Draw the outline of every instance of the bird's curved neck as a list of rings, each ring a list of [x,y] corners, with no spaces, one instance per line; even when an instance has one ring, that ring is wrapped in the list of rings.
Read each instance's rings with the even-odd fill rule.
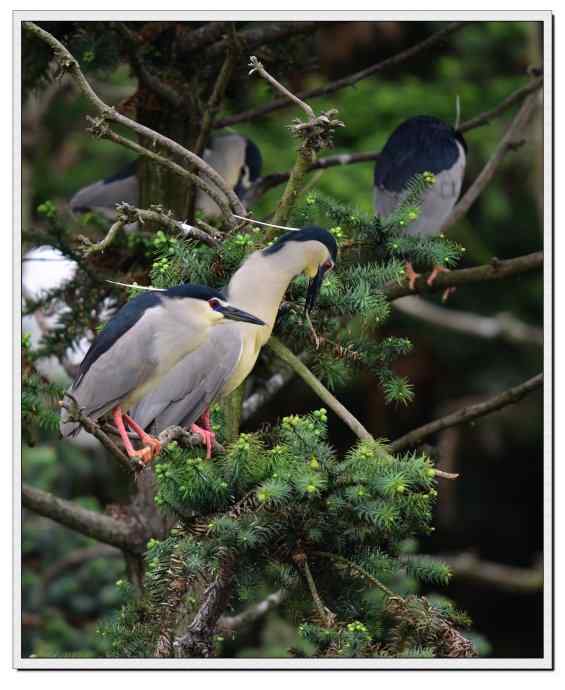
[[[285,248],[274,254],[265,256],[262,252],[256,252],[249,257],[233,276],[228,287],[228,293],[230,302],[238,307],[246,310],[265,321],[268,329],[268,335],[264,326],[262,330],[268,339],[273,328],[279,307],[290,282],[298,275],[303,272],[309,261],[309,257],[304,251],[304,244],[301,248],[299,243],[292,243],[297,246]]]

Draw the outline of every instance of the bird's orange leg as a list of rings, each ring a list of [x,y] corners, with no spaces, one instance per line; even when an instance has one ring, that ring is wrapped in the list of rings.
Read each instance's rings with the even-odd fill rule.
[[[147,446],[139,450],[135,450],[125,428],[123,418],[123,413],[121,407],[117,406],[112,412],[114,422],[117,428],[127,453],[129,457],[139,458],[145,465],[152,460],[152,449]]]
[[[417,278],[421,275],[415,271],[411,262],[407,261],[405,265],[405,273],[408,280],[408,283],[411,290],[415,290],[415,285]]]
[[[151,448],[152,454],[151,460],[153,459],[161,452],[161,443],[157,438],[146,433],[144,430],[133,418],[126,414],[122,415],[126,423],[139,437],[142,442],[143,443]]]
[[[437,277],[440,273],[445,273],[451,270],[440,265],[436,265],[433,269],[426,281],[429,286],[432,286]],[[442,296],[442,302],[446,302],[450,295],[455,292],[456,288],[454,287],[447,287]]]
[[[203,425],[201,426],[194,424],[191,427],[191,431],[200,435],[206,447],[206,455],[207,459],[211,459],[212,455],[212,450],[215,440],[215,434],[212,430],[209,409],[207,409],[201,416],[198,421]]]

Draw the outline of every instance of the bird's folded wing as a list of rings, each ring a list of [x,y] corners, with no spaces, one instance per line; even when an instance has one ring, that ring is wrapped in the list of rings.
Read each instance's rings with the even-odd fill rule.
[[[162,380],[158,388],[143,399],[132,411],[133,418],[143,427],[156,434],[171,425],[180,425],[188,427],[195,422],[220,394],[223,387],[231,377],[238,363],[242,349],[242,338],[239,330],[235,324],[224,323],[212,328],[206,342],[181,360]]]

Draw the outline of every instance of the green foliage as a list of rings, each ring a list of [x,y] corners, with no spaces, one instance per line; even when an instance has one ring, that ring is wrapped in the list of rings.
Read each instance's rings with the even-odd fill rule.
[[[420,640],[422,627],[434,625],[436,615],[451,620],[448,609],[436,610],[421,602],[417,629],[397,630],[396,621],[386,613],[388,604],[398,596],[389,588],[407,574],[425,583],[445,584],[450,574],[446,567],[430,559],[402,554],[402,545],[409,536],[431,532],[432,507],[436,496],[433,466],[427,456],[415,454],[392,455],[384,441],[362,441],[340,458],[327,441],[327,413],[323,409],[305,416],[292,415],[283,419],[280,425],[262,434],[242,434],[214,463],[173,443],[159,459],[156,469],[159,490],[156,503],[177,521],[171,535],[163,542],[152,541],[148,546],[144,597],[131,597],[123,611],[103,629],[115,656],[149,655],[165,631],[172,639],[177,623],[166,618],[175,592],[170,586],[172,577],[190,584],[178,605],[193,611],[199,579],[216,577],[226,559],[235,558],[234,608],[247,605],[260,583],[288,589],[301,636],[309,644],[301,648],[300,655],[377,656],[403,650],[407,640]],[[322,625],[298,563],[306,558],[324,604],[333,612],[334,624]],[[430,631],[427,648],[436,653]]]

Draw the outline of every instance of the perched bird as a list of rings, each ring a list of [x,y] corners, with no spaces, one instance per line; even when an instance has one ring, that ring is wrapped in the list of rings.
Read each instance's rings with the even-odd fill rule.
[[[218,326],[226,319],[264,326],[264,321],[234,306],[217,290],[199,285],[185,284],[170,289],[145,291],[123,306],[95,339],[80,366],[79,373],[68,391],[85,414],[96,420],[110,411],[129,456],[148,462],[160,451],[159,440],[146,433],[126,412],[152,391],[175,365],[187,354],[203,346]],[[63,437],[75,435],[81,429],[77,422],[71,421],[68,410],[62,408],[60,429]],[[138,435],[144,445],[140,450],[134,449],[124,426],[124,422]]]
[[[285,234],[269,247],[252,253],[232,277],[225,291],[230,300],[251,311],[265,322],[264,327],[252,328],[244,323],[224,323],[213,329],[205,343],[193,350],[176,365],[153,392],[145,396],[132,411],[132,416],[141,427],[156,433],[171,425],[179,424],[201,434],[207,446],[207,456],[210,457],[213,438],[209,418],[209,407],[216,400],[227,396],[241,384],[252,371],[261,349],[271,335],[279,307],[290,282],[302,272],[310,278],[305,310],[310,311],[315,305],[325,274],[334,267],[337,257],[337,242],[328,231],[314,225]],[[202,427],[195,423],[201,419]]]
[[[262,161],[260,150],[251,140],[237,134],[228,134],[211,138],[209,147],[203,152],[203,159],[222,175],[230,188],[234,191],[244,203],[246,193],[261,173]],[[111,220],[115,219],[116,203],[125,202],[133,206],[139,206],[139,187],[137,173],[139,161],[135,159],[114,175],[83,188],[74,195],[70,202],[70,208],[75,213],[94,211]],[[219,214],[218,206],[210,197],[199,189],[196,198],[196,209],[208,216],[214,216]]]
[[[407,226],[406,234],[428,236],[440,233],[459,196],[465,171],[467,146],[462,134],[438,118],[423,115],[408,119],[398,126],[387,141],[375,165],[374,174],[374,201],[376,214],[384,218],[394,211],[404,197],[407,184],[415,175],[430,172],[436,176],[436,183],[424,193],[419,217]],[[406,271],[412,290],[418,276],[411,263],[407,262]],[[439,272],[448,270],[441,266],[436,266],[427,281],[431,285]]]

